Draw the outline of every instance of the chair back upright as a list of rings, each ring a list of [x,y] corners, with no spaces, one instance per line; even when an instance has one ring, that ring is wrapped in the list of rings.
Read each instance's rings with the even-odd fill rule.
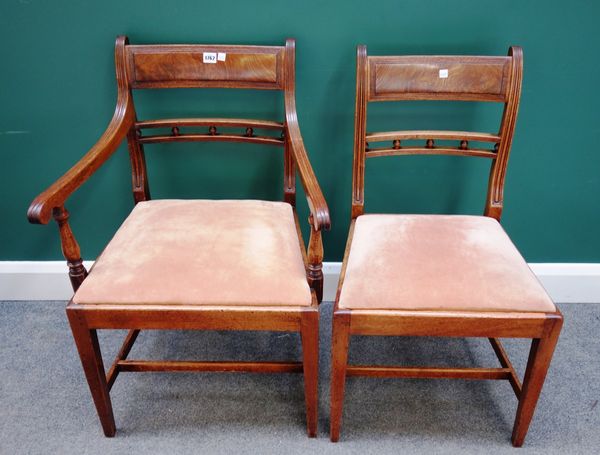
[[[515,126],[521,91],[523,62],[521,47],[512,46],[506,56],[368,56],[366,46],[357,46],[355,126],[352,201],[352,219],[364,213],[364,190],[365,158],[395,155],[453,155],[482,157],[492,160],[484,215],[500,220],[503,206],[503,194],[506,169]],[[462,131],[407,130],[367,133],[367,104],[373,101],[430,100],[479,101],[505,103],[498,134]],[[436,146],[435,140],[457,141],[457,147]],[[424,144],[420,146],[403,146],[402,141],[424,140]],[[470,148],[469,141],[491,144],[489,148]],[[373,143],[389,143],[380,147],[372,147]]]

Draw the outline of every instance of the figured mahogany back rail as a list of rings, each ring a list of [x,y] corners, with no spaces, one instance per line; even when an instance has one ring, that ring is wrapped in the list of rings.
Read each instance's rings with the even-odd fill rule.
[[[367,56],[366,46],[359,46],[357,50],[357,73],[352,204],[352,219],[364,213],[364,180],[365,158],[395,155],[456,155],[488,158],[492,160],[485,211],[486,215],[500,220],[503,206],[503,194],[506,170],[520,98],[523,61],[521,47],[511,47],[507,57],[483,56]],[[366,133],[367,104],[372,101],[439,100],[496,102],[505,104],[501,123],[497,133],[423,130]],[[457,142],[456,147],[437,146],[435,140]],[[423,140],[423,146],[404,146],[403,141]],[[490,144],[489,148],[471,148],[469,141]],[[389,145],[376,147],[372,145],[385,142]]]
[[[126,37],[122,36],[116,40],[115,59],[118,92],[115,113],[107,129],[100,139],[77,164],[33,201],[28,212],[30,222],[46,224],[53,215],[60,227],[63,252],[68,262],[73,286],[76,290],[88,273],[82,265],[80,252],[68,222],[69,215],[64,206],[66,200],[80,186],[113,154],[123,140],[127,139],[132,171],[132,184],[135,203],[151,199],[143,145],[153,143],[203,141],[209,142],[222,141],[254,143],[282,147],[284,155],[284,200],[295,207],[296,199],[296,170],[304,187],[310,211],[311,234],[306,255],[308,280],[320,299],[322,294],[322,249],[321,230],[330,228],[330,220],[328,208],[309,161],[299,129],[295,101],[295,41],[289,38],[284,46],[206,45],[130,45]],[[230,118],[185,118],[137,120],[132,91],[140,89],[160,89],[165,88],[227,88],[284,91],[285,117],[282,121]]]
[[[128,82],[132,88],[201,88],[205,87],[228,88],[248,88],[278,90],[284,90],[285,74],[284,70],[285,48],[277,46],[240,46],[206,45],[128,45],[127,53]]]

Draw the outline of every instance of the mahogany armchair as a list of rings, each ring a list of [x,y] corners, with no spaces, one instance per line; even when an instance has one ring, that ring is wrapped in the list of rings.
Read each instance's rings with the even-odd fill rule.
[[[115,58],[118,93],[115,115],[101,138],[76,165],[32,202],[27,215],[32,223],[47,224],[53,217],[59,226],[63,252],[75,294],[65,309],[105,436],[114,436],[116,429],[109,392],[120,371],[202,371],[303,373],[308,436],[315,437],[317,429],[318,307],[323,287],[321,230],[330,228],[329,212],[306,153],[298,123],[295,102],[295,41],[290,39],[282,46],[164,45],[130,45],[124,36],[116,40]],[[265,144],[282,148],[284,156],[284,202],[241,200],[151,200],[144,153],[145,144],[189,141],[228,141]],[[252,330],[300,332],[303,362],[235,362],[127,360],[128,355],[140,330],[154,329],[199,330]],[[79,247],[70,228],[65,202],[117,149],[126,138],[131,159],[134,208],[89,272],[83,266]],[[285,118],[284,122],[225,118],[201,118],[137,120],[132,90],[165,88],[236,88],[284,91]],[[105,373],[96,331],[100,329],[128,329],[128,333],[111,368]],[[306,251],[296,213],[296,171],[304,187],[310,211],[310,237]],[[243,129],[241,134],[230,130]]]
[[[425,378],[508,379],[519,402],[512,437],[515,447],[523,444],[562,326],[562,316],[500,225],[506,169],[519,105],[522,76],[522,49],[512,46],[507,57],[426,56],[367,56],[366,46],[359,46],[357,53],[357,75],[351,225],[333,314],[330,440],[339,440],[346,376]],[[365,159],[393,155],[454,155],[490,159],[491,165],[484,216],[438,215],[364,215],[364,181]],[[350,335],[388,336],[487,337],[502,368],[444,368],[434,367],[347,365]],[[401,131],[366,133],[367,102],[402,100],[442,100],[499,102],[505,105],[498,134],[457,131]],[[532,339],[530,354],[522,385],[500,341],[502,337]],[[423,145],[413,146],[414,141],[423,141]],[[373,147],[387,141],[390,145]],[[473,147],[470,142],[485,144]],[[448,141],[458,141],[449,147]]]

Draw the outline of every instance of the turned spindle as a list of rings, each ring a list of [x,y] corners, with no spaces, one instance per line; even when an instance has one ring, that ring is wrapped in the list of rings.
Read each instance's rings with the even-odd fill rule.
[[[172,135],[174,136],[178,136],[179,134],[179,128],[177,127],[173,127],[172,130]]]
[[[67,262],[69,270],[69,277],[74,291],[77,290],[87,275],[87,271],[83,265],[79,245],[75,239],[68,221],[69,219],[69,212],[63,206],[53,209],[53,217],[58,224],[61,241],[62,252]]]
[[[464,150],[468,149],[468,141],[466,140],[462,140],[460,143],[460,149]]]
[[[214,126],[210,126],[209,129],[209,134],[213,136],[217,134],[217,128]]]
[[[401,147],[401,141],[399,140],[394,140],[393,143],[393,148],[396,149],[400,149]]]
[[[426,148],[433,148],[434,146],[434,140],[432,139],[427,139],[426,144]]]
[[[323,252],[323,244],[321,235],[321,231],[315,230],[313,225],[314,220],[311,214],[309,217],[309,222],[311,225],[311,230],[307,253],[307,277],[309,285],[315,291],[319,304],[322,300],[323,292],[323,280],[324,280],[322,268]]]
[[[253,129],[254,128],[248,127],[247,126],[245,136],[248,137],[252,137],[254,136]]]

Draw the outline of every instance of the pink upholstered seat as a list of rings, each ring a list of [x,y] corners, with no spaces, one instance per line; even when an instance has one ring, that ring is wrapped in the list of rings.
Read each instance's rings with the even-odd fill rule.
[[[138,203],[96,262],[89,275],[74,296],[74,302],[80,304],[97,304],[106,303],[129,304],[253,305],[284,305],[307,306],[312,303],[291,206],[287,203],[245,200],[157,200]]]
[[[357,218],[343,286],[339,302],[339,308],[358,310],[364,309],[498,311],[555,312],[556,308],[537,279],[496,219],[480,216],[426,215],[364,215]]]

